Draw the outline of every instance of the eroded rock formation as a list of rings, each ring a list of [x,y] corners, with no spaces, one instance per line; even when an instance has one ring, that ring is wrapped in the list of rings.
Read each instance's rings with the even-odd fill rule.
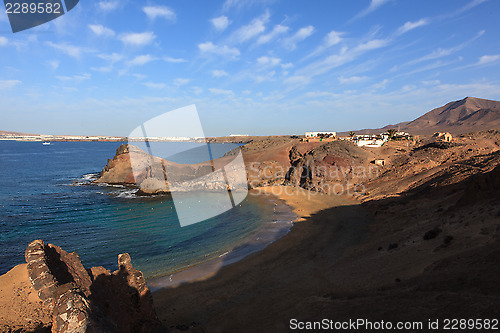
[[[77,332],[152,332],[161,327],[153,307],[152,297],[142,273],[133,267],[130,256],[125,253],[118,256],[119,270],[112,273],[102,267],[94,267],[88,270],[83,266],[78,255],[74,253],[68,253],[59,247],[52,244],[46,244],[41,240],[35,240],[28,245],[25,254],[30,281],[37,292],[39,297],[52,312],[52,333]]]

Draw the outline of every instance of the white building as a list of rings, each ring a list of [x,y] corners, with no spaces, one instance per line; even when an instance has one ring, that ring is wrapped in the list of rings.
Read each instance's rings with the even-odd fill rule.
[[[322,136],[329,137],[336,137],[336,132],[326,131],[322,131],[320,132],[305,132],[305,137],[308,138]]]

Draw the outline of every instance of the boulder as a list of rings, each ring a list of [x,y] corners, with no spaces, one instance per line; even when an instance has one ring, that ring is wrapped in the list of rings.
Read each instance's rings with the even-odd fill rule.
[[[94,267],[88,270],[83,266],[78,255],[74,253],[68,253],[59,247],[52,244],[47,245],[41,240],[35,240],[28,245],[25,254],[29,278],[39,297],[52,314],[52,333],[79,332],[151,332],[160,327],[160,323],[155,313],[151,294],[142,273],[132,266],[131,259],[128,254],[120,254],[118,258],[119,270],[112,273],[102,267]]]

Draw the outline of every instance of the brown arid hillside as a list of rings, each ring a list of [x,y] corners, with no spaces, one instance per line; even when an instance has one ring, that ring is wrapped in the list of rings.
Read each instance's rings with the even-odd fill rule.
[[[0,130],[0,137],[5,136],[10,136],[15,135],[15,136],[32,135],[39,135],[37,134],[21,133],[19,132],[5,131]]]
[[[449,132],[453,134],[458,134],[467,132],[494,129],[500,128],[500,102],[471,97],[467,97],[461,100],[449,103],[444,106],[435,109],[401,127],[402,130],[416,134],[431,134],[434,132]]]
[[[451,102],[441,107],[432,110],[412,121],[385,126],[379,129],[366,129],[355,131],[358,134],[378,133],[383,132],[391,128],[395,128],[409,133],[415,135],[430,135],[436,132],[449,132],[453,134],[461,134],[471,132],[500,129],[500,102],[478,98],[471,97],[467,97],[461,100]],[[347,132],[339,134],[347,134]]]

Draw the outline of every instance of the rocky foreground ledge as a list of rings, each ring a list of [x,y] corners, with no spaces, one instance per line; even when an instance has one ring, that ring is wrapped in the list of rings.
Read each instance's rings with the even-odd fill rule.
[[[43,304],[52,314],[52,325],[51,332],[55,333],[72,332],[76,333],[85,332],[103,333],[128,332],[162,332],[161,325],[154,311],[152,297],[142,273],[132,266],[129,254],[125,253],[118,256],[119,269],[112,273],[103,267],[94,267],[87,269],[83,266],[78,255],[74,252],[69,253],[54,244],[46,244],[41,240],[35,240],[28,245],[25,254],[29,278]]]

